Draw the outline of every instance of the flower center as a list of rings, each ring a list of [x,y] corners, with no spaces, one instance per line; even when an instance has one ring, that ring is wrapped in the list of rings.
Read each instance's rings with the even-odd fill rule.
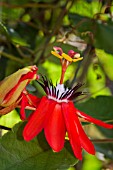
[[[68,100],[67,98],[62,98],[67,92],[69,90],[67,87],[65,90],[64,85],[65,84],[57,84],[56,88],[55,86],[53,90],[52,85],[50,88],[50,94],[48,94],[48,98],[56,101],[60,103],[62,102],[66,102],[67,104]]]
[[[81,92],[77,91],[83,84],[79,83],[77,85],[70,89],[66,87],[64,87],[64,84],[57,84],[57,86],[54,86],[51,80],[48,80],[46,77],[42,76],[42,80],[38,81],[38,82],[44,90],[47,95],[48,98],[56,101],[60,103],[62,102],[66,102],[66,103],[70,100],[72,100],[81,95],[82,94],[84,94],[80,91]]]

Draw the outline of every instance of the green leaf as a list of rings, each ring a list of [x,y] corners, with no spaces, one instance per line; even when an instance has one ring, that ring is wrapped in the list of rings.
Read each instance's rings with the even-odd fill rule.
[[[15,111],[17,110],[14,110],[9,113],[0,117],[0,125],[1,125],[12,128],[15,124],[21,121],[19,114]]]
[[[103,69],[105,73],[111,81],[112,79],[113,81],[113,55],[109,54],[104,52],[104,50],[98,49],[96,49],[96,54],[98,57],[99,61],[102,66]]]
[[[95,14],[100,12],[101,3],[99,1],[95,1],[95,0],[89,3],[85,0],[79,0],[81,1],[76,1],[76,5],[73,5],[70,10],[70,12],[72,12],[76,13],[80,15],[86,16],[91,18],[95,18],[94,17]]]
[[[23,124],[19,123],[21,124],[16,125],[12,131],[10,132],[9,132],[2,137],[0,141],[0,169],[3,170],[7,170],[5,169],[12,170],[25,170],[23,169],[30,170],[32,169],[37,170],[58,170],[56,169],[62,170],[66,170],[71,166],[69,165],[74,165],[78,161],[71,153],[70,148],[68,143],[66,143],[66,146],[61,152],[57,153],[53,152],[52,150],[46,142],[44,136],[41,132],[38,136],[38,138],[36,138],[29,142],[24,141],[22,138],[17,136],[17,134],[20,134],[21,137],[20,131],[22,133]]]
[[[88,87],[89,91],[92,95],[94,97],[102,95],[109,95],[107,96],[111,95],[111,91],[110,90],[106,85],[106,76],[103,71],[103,70],[100,66],[95,64],[95,66],[92,62],[92,64],[90,64],[89,68],[88,68],[86,80],[87,80]]]
[[[102,162],[99,160],[98,160],[96,156],[88,154],[85,154],[84,158],[84,162],[82,168],[82,170],[100,170],[102,166]],[[90,163],[89,164],[89,162],[90,162]]]
[[[88,101],[78,104],[76,104],[76,106],[79,110],[83,111],[93,117],[99,119],[103,121],[107,121],[108,122],[109,120],[109,124],[111,122],[113,122],[113,96],[100,96],[96,97],[94,100],[94,98],[90,98]]]

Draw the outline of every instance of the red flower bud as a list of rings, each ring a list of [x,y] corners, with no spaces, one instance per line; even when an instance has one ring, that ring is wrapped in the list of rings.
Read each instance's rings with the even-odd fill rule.
[[[0,114],[5,114],[12,110],[13,110],[20,101],[21,99],[21,94],[29,82],[32,80],[38,79],[38,77],[36,73],[38,69],[36,66],[29,66],[19,70],[11,75],[7,77],[3,80],[0,83],[0,103],[1,109],[3,109],[3,107],[8,107],[6,108],[5,108],[5,112],[2,113],[2,110],[1,110],[0,109]],[[13,105],[13,109],[12,108]],[[7,110],[8,109],[8,112]]]

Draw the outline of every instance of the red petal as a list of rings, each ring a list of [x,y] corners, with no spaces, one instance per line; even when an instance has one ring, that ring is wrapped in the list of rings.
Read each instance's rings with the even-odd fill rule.
[[[19,83],[27,79],[33,79],[37,72],[38,68],[36,66],[32,66],[31,71],[30,71],[26,74],[22,75],[18,83]]]
[[[10,99],[14,94],[14,93],[18,87],[19,85],[20,84],[16,84],[6,95],[4,99],[5,103],[9,101]]]
[[[37,107],[41,99],[31,94],[27,94],[28,101],[31,107],[32,106]]]
[[[25,80],[29,80],[26,82],[26,86],[29,82],[29,81],[33,79],[34,77],[35,75],[36,77],[36,73],[38,68],[36,66],[32,66],[32,70],[30,71],[26,74],[22,75],[18,82],[7,94],[4,99],[6,101],[10,100],[11,97],[18,87],[21,82]]]
[[[29,119],[29,120],[24,129],[23,134],[25,140],[28,141],[32,139],[44,128],[45,122],[47,118],[48,113],[48,111],[50,115],[52,113],[55,106],[55,102],[51,100],[50,101],[47,97],[43,97],[36,110]]]
[[[66,128],[65,127],[64,118],[62,114],[61,108],[61,104],[56,104],[55,108],[54,108],[53,112],[49,118],[48,122],[46,124],[44,129],[46,138],[49,144],[54,151],[58,152],[63,148],[65,139]]]
[[[75,108],[75,111],[78,115],[79,116],[83,118],[88,121],[103,127],[105,128],[112,129],[113,127],[113,125],[108,124],[100,120],[94,118],[88,115],[83,112],[80,111]]]
[[[77,125],[75,124],[76,120],[74,114],[73,105],[72,107],[71,103],[62,103],[62,107],[65,120],[67,130],[70,142],[74,153],[77,158],[81,160],[82,158],[82,151],[80,142],[79,137]]]
[[[25,94],[23,92],[22,95],[21,106],[20,113],[21,119],[24,120],[26,119],[25,108],[27,106],[28,102]]]
[[[84,148],[87,152],[91,154],[95,154],[95,150],[94,146],[85,133],[79,120],[76,114],[73,114],[74,119],[74,122],[77,127],[77,131],[78,131],[81,144],[82,148]],[[75,109],[74,104],[71,102],[70,101],[70,105],[73,109],[73,113],[76,111],[74,111]]]

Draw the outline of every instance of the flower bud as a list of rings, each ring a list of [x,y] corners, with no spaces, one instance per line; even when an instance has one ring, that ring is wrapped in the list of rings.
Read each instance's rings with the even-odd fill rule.
[[[26,67],[22,69],[20,69],[16,72],[7,77],[3,80],[0,83],[0,106],[3,107],[10,107],[12,105],[16,105],[14,104],[19,102],[16,102],[21,100],[21,94],[22,92],[30,81],[33,80],[37,79],[39,78],[36,73],[38,69],[36,66],[29,66],[27,67]]]

